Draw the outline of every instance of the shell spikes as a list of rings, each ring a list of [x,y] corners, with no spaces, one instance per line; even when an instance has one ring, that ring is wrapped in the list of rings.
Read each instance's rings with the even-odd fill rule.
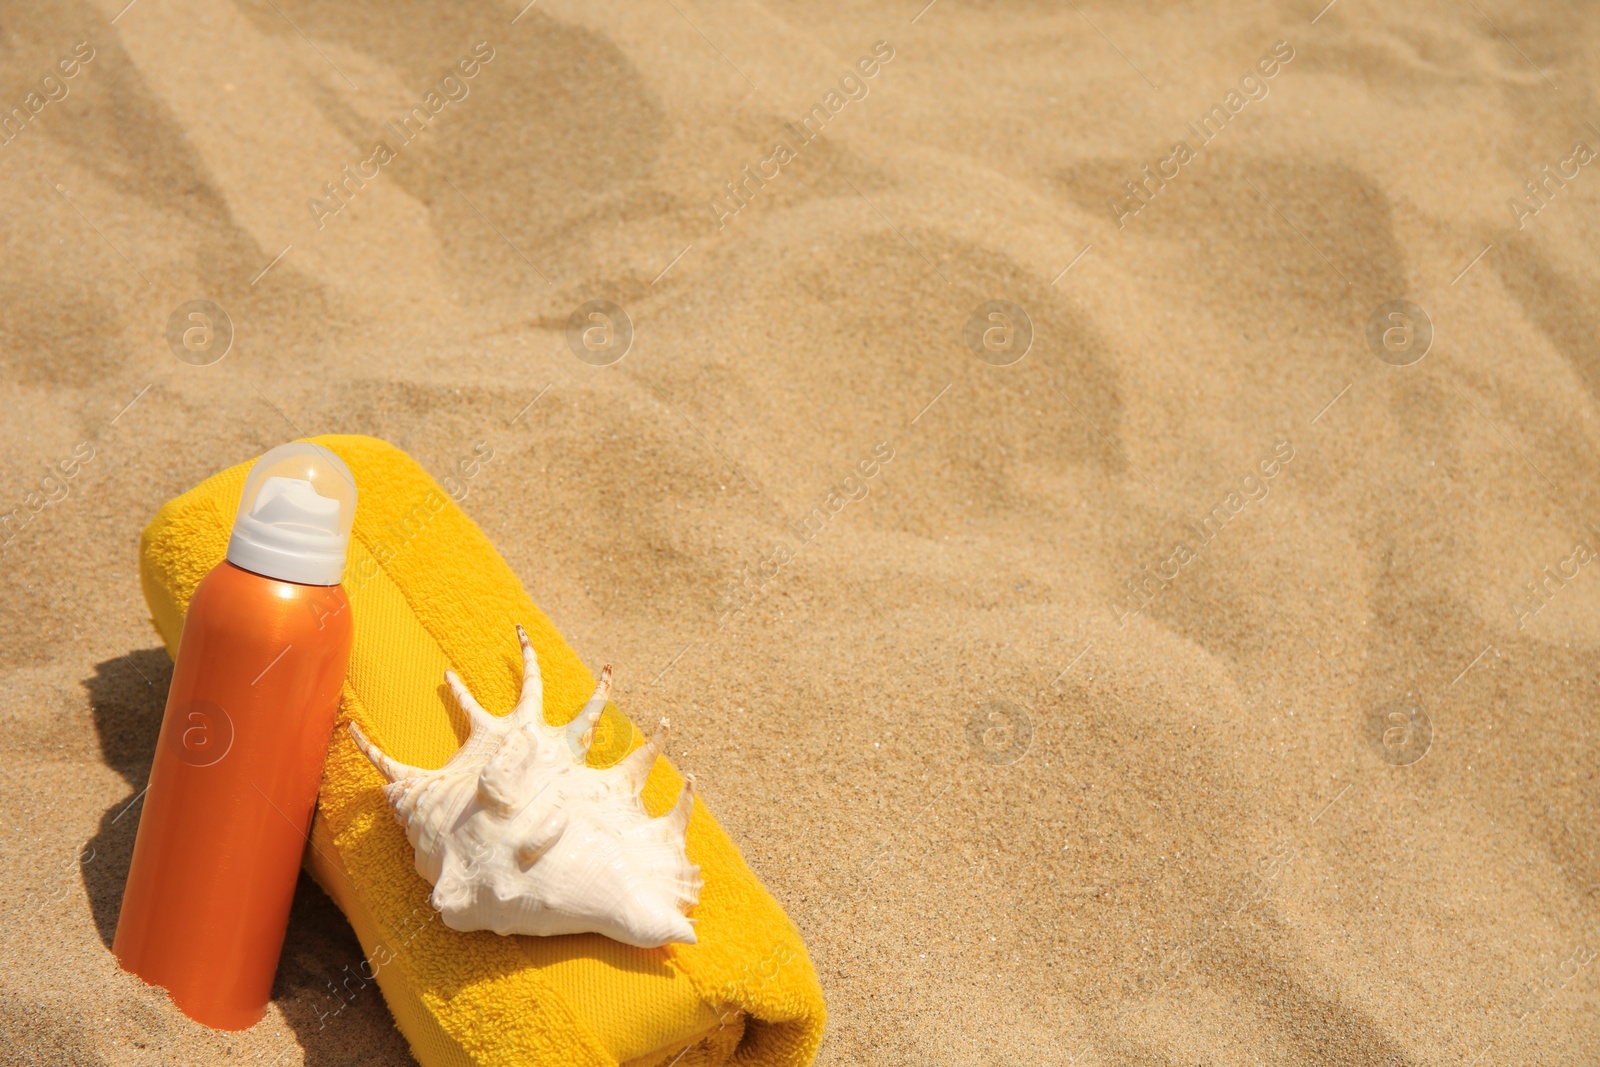
[[[458,931],[492,930],[500,934],[548,935],[595,932],[641,948],[697,941],[687,912],[697,904],[703,879],[686,855],[686,831],[695,798],[692,777],[672,810],[651,819],[639,796],[657,756],[664,748],[669,724],[663,719],[651,740],[613,766],[593,769],[585,762],[595,726],[610,696],[610,667],[604,669],[594,695],[568,726],[552,727],[544,719],[542,682],[537,656],[524,630],[517,626],[525,666],[520,698],[511,713],[499,717],[486,711],[454,673],[446,671],[446,681],[470,723],[470,737],[442,768],[430,770],[404,765],[386,755],[352,722],[349,729],[356,744],[387,781],[384,793],[414,849],[416,871],[434,886],[432,901],[447,926]]]

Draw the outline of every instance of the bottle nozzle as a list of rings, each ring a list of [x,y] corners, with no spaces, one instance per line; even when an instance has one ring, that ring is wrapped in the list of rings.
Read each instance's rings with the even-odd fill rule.
[[[295,442],[270,450],[254,463],[244,486],[227,553],[227,560],[245,569],[271,578],[311,585],[337,585],[343,571],[356,500],[356,487],[346,465],[326,448],[309,442]]]

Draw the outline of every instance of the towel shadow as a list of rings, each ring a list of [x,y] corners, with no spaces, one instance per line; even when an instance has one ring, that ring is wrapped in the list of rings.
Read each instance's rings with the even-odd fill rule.
[[[414,1064],[406,1041],[396,1028],[374,982],[361,980],[363,951],[350,926],[331,901],[302,870],[296,889],[287,934],[271,997],[295,1032],[308,1067],[357,1062]],[[81,873],[94,924],[108,952],[112,946],[120,905],[172,673],[172,663],[160,647],[136,651],[96,665],[94,676],[84,681],[104,762],[128,782],[128,794],[103,812],[97,834],[84,846]]]
[[[369,1063],[412,1065],[416,1063],[402,1034],[397,1028],[367,964],[362,947],[340,910],[303,869],[293,899],[289,929],[271,995],[304,1050],[306,1067],[330,1067],[334,1064]]]

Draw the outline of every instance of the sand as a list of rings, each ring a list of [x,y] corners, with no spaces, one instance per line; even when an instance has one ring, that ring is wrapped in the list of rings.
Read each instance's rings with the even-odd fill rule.
[[[1,22],[0,103],[27,120],[0,149],[3,555],[0,894],[0,1063],[390,1063],[409,1056],[374,986],[332,994],[361,949],[328,899],[303,879],[269,1016],[249,1033],[211,1034],[117,967],[108,949],[170,671],[136,584],[136,537],[159,504],[217,470],[300,434],[359,431],[393,440],[450,485],[587,662],[616,664],[618,704],[640,723],[671,713],[677,760],[806,936],[831,1008],[820,1064],[1583,1064],[1600,1055],[1596,752],[1600,411],[1596,15],[1579,3],[973,4],[486,3],[110,2],[9,5]],[[632,344],[618,352],[569,347],[568,317],[592,299],[624,308]],[[233,327],[183,348],[181,306],[214,302]]]

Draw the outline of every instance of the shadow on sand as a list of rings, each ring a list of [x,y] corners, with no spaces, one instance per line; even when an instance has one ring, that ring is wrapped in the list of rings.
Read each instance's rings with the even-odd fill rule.
[[[395,1025],[375,983],[359,981],[363,951],[343,915],[302,870],[296,890],[272,998],[296,1034],[307,1065],[318,1067],[362,1063],[408,1064],[415,1062]],[[159,733],[173,667],[164,650],[153,647],[97,664],[94,676],[85,681],[103,760],[127,781],[128,795],[103,812],[98,831],[83,850],[94,861],[82,864],[83,886],[99,936],[110,951],[142,806],[142,800]],[[155,1034],[153,1048],[159,1052],[160,1038]]]

